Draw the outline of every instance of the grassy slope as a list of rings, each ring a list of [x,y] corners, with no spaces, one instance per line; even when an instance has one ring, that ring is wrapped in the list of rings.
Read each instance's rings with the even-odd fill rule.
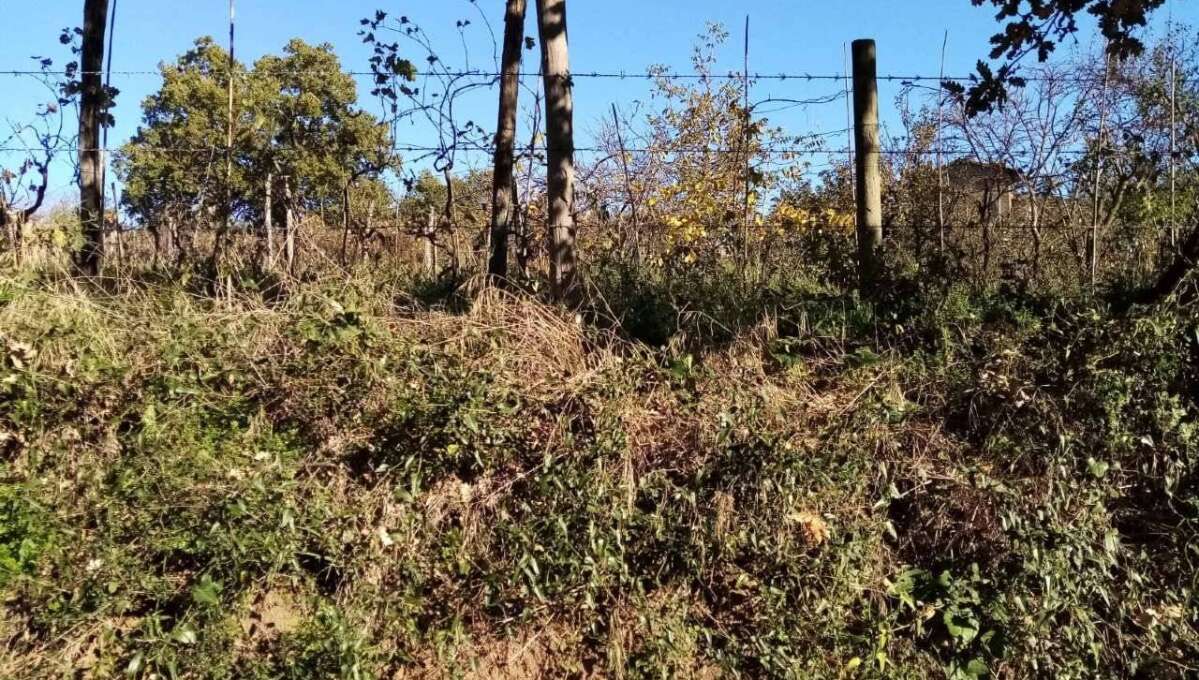
[[[536,302],[482,298],[466,314],[403,311],[393,290],[365,285],[302,289],[281,303],[203,300],[176,289],[149,289],[109,296],[5,279],[0,285],[0,647],[0,677],[44,677],[73,672],[194,677],[716,677],[1181,676],[1199,655],[1196,598],[1199,437],[1196,430],[1195,321],[1175,311],[1115,322],[1089,311],[952,295],[877,323],[851,302],[835,300],[782,312],[710,352],[651,350],[583,327]]]

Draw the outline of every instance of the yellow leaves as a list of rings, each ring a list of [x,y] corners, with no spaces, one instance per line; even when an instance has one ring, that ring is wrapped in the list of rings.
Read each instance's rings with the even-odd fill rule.
[[[852,229],[856,223],[856,217],[851,213],[828,208],[820,210],[810,210],[785,203],[781,203],[775,207],[773,214],[774,221],[778,223],[781,228],[786,227],[794,229],[822,229],[826,228],[843,230]]]
[[[805,544],[813,547],[821,545],[829,539],[829,528],[827,522],[817,514],[807,511],[801,511],[790,516],[789,519],[796,525]]]
[[[663,105],[648,117],[649,130],[645,142],[647,154],[637,154],[636,181],[646,188],[643,197],[654,220],[669,260],[688,265],[731,256],[745,238],[756,239],[772,238],[766,227],[775,220],[763,207],[777,185],[774,171],[759,150],[781,141],[780,132],[746,116],[739,87],[717,86],[705,81],[692,87],[661,80],[655,84]],[[747,206],[750,223],[746,224]]]

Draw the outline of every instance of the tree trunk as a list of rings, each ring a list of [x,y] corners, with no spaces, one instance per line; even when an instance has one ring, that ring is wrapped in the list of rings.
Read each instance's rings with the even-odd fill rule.
[[[374,216],[376,204],[372,199],[368,204],[362,235],[359,240],[359,248],[361,255],[364,259],[370,256],[370,244],[377,239],[374,230]],[[379,241],[381,247],[386,245],[380,234]]]
[[[18,243],[16,235],[12,229],[16,224],[15,216],[11,215],[10,209],[6,203],[3,196],[0,194],[0,232],[7,240],[10,246],[16,250]]]
[[[112,182],[110,185],[112,196],[113,227],[117,249],[117,263],[118,269],[123,269],[125,261],[125,252],[123,240],[123,228],[119,219],[119,197],[116,183]]]
[[[294,274],[296,250],[295,245],[295,235],[296,229],[290,181],[289,177],[283,177],[284,183],[285,231],[285,248],[286,270],[289,275]]]
[[[340,252],[340,259],[343,266],[348,265],[347,254],[348,240],[351,227],[351,215],[350,217],[351,204],[350,189],[351,185],[348,181],[343,187],[342,204],[342,223],[343,231]]]
[[[400,203],[396,202],[394,206],[394,228],[389,231],[392,239],[393,258],[394,262],[398,262],[401,254],[401,241],[400,236],[403,223],[401,213]]]
[[[18,266],[22,263],[23,248],[22,241],[23,221],[20,212],[10,209],[7,205],[0,203],[0,228],[8,240]]]
[[[424,238],[424,266],[427,275],[431,277],[436,275],[437,263],[435,237],[436,231],[436,214],[433,208],[430,206],[426,225],[423,236]]]
[[[514,153],[519,92],[519,82],[527,5],[526,0],[508,0],[502,58],[502,74],[494,161],[490,253],[488,268],[489,277],[496,282],[502,282],[508,274],[508,245],[514,219],[513,189],[514,185]]]
[[[264,188],[264,227],[266,243],[267,261],[266,266],[268,270],[274,266],[275,256],[275,245],[273,221],[273,173],[268,172],[266,176]]]
[[[446,196],[443,208],[443,226],[449,233],[452,252],[451,257],[451,267],[453,275],[457,277],[459,273],[461,264],[458,243],[457,228],[455,214],[455,194],[451,169],[447,166],[443,171],[443,177],[446,188]]]
[[[102,79],[104,44],[108,12],[108,0],[85,0],[81,52],[81,78],[79,120],[79,165],[80,213],[84,242],[76,258],[77,271],[88,276],[99,276],[103,248],[104,227],[103,218],[103,188],[101,174],[100,128],[104,111],[105,96]]]
[[[555,295],[560,300],[573,302],[577,286],[576,275],[575,230],[573,215],[574,154],[572,83],[570,74],[566,10],[566,0],[537,0],[538,23],[542,54],[542,67],[546,99],[547,159],[548,163],[547,178],[549,228],[551,233],[550,273]]]
[[[49,164],[52,158],[48,153],[46,159],[41,162],[35,162],[40,178],[39,183],[35,189],[32,203],[27,207],[23,209],[15,207],[0,194],[0,232],[8,236],[15,258],[18,265],[22,262],[23,252],[23,233],[24,227],[40,209],[44,203],[49,183]]]
[[[514,182],[511,188],[512,222],[513,233],[516,237],[515,252],[518,267],[522,276],[527,276],[528,272],[529,248],[529,242],[527,228],[527,221],[519,199],[517,186]]]
[[[186,257],[186,244],[184,240],[184,231],[180,226],[181,219],[178,215],[173,215],[169,218],[168,225],[168,250],[172,258],[174,266],[179,267]]]
[[[173,266],[177,264],[178,254],[181,248],[178,236],[177,217],[173,214],[169,213],[166,217],[166,230],[163,236],[163,254],[165,266]]]
[[[147,229],[151,237],[153,249],[152,256],[152,268],[157,269],[160,264],[162,257],[162,233],[160,225],[156,221],[152,221],[147,224]]]

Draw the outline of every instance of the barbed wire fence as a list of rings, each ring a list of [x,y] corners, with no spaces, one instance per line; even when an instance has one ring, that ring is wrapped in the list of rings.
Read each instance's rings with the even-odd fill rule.
[[[911,168],[934,171],[937,212],[921,215],[894,210],[882,224],[887,237],[937,232],[944,251],[947,231],[988,237],[991,232],[1018,235],[1059,233],[1083,240],[1093,266],[1099,257],[1099,215],[1082,216],[1075,200],[1079,191],[1060,175],[1080,173],[1082,164],[1094,163],[1093,177],[1098,178],[1105,164],[1123,153],[1102,129],[1090,139],[1081,132],[1069,143],[1048,150],[1051,160],[1020,157],[1028,151],[987,152],[944,115],[949,102],[943,83],[973,83],[973,76],[883,73],[875,81],[931,96],[938,114],[932,144],[917,144],[909,134],[887,135],[887,147],[877,150],[888,166],[891,182],[903,182]],[[853,120],[846,120],[844,126],[796,131],[786,137],[794,142],[753,146],[742,140],[720,140],[701,146],[583,142],[573,146],[583,165],[619,164],[625,155],[657,156],[664,161],[689,155],[730,156],[745,160],[744,202],[749,206],[752,176],[762,165],[795,170],[815,184],[822,173],[842,172],[852,186],[854,159]],[[748,52],[743,69],[724,73],[672,73],[650,67],[597,71],[577,70],[569,75],[575,88],[604,90],[608,81],[655,83],[732,82],[742,86],[747,115],[776,113],[765,105],[776,105],[782,111],[826,106],[851,108],[853,74],[847,66],[845,72],[814,73],[800,72],[764,73],[750,70]],[[1177,247],[1181,233],[1195,226],[1178,222],[1178,169],[1185,156],[1178,148],[1178,89],[1199,81],[1181,73],[1172,59],[1168,97],[1170,123],[1168,148],[1157,150],[1169,171],[1168,219],[1138,224],[1105,225],[1143,234],[1167,234],[1170,248]],[[455,139],[453,145],[396,139],[389,148],[414,166],[459,154],[487,156],[495,152],[491,144]],[[768,231],[794,229],[845,231],[845,221],[814,215],[801,222],[779,219],[776,211],[758,215],[747,208],[742,218],[746,231],[751,226]],[[1111,75],[1107,73],[1026,74],[1028,85],[1069,85],[1080,100],[1089,88],[1106,87]],[[444,69],[412,72],[412,77],[478,81],[480,88],[497,88],[502,74],[488,69]],[[1022,202],[1030,205],[1040,200],[1070,204],[1070,219],[1017,219],[1011,206]],[[998,187],[988,184],[997,179],[959,178],[955,166],[984,173],[987,165],[1008,178],[1001,198],[1009,203],[1004,215],[987,214]],[[231,136],[224,146],[217,144],[137,148],[138,153],[228,155],[235,151]],[[77,70],[0,69],[0,78],[79,77]],[[536,164],[550,149],[534,136],[515,146],[525,163]],[[156,69],[106,70],[102,75],[109,79],[162,78],[171,66]],[[10,142],[0,141],[0,157],[26,157],[47,151],[44,147]],[[670,225],[651,211],[642,211],[635,223],[624,228],[660,231]],[[585,233],[611,228],[609,220],[583,218],[577,227]],[[421,234],[425,225],[403,224],[375,224],[374,228]],[[781,90],[758,102],[752,101],[752,90],[763,82]],[[107,164],[122,152],[122,148],[105,146],[99,150]],[[445,222],[441,229],[479,229],[479,224]],[[59,155],[74,155],[86,150],[66,143],[56,150]],[[375,71],[342,71],[356,79],[376,79]],[[519,74],[522,81],[542,81],[543,74],[530,70]],[[115,227],[121,231],[156,226],[142,223],[123,225],[115,218]],[[621,215],[637,198],[625,191]],[[830,147],[828,141],[844,136],[847,142]],[[945,204],[966,203],[946,213]],[[623,123],[617,115],[613,118],[618,133]],[[311,75],[315,72],[289,71],[288,75]],[[15,164],[10,161],[0,161],[0,168]],[[804,90],[822,86],[820,93]]]

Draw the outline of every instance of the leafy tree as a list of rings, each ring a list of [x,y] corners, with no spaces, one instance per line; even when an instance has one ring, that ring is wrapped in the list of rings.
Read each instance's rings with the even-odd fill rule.
[[[230,60],[227,52],[205,36],[173,64],[162,66],[163,87],[143,102],[143,124],[119,156],[118,171],[126,185],[125,204],[130,213],[153,228],[165,223],[174,233],[182,223],[210,224],[225,197],[216,166],[223,157],[227,110],[227,88],[229,75],[245,83],[237,91],[233,173],[230,178],[230,210],[237,221],[253,224],[263,222],[268,182],[287,182],[293,210],[312,212],[327,210],[348,225],[351,188],[360,180],[378,177],[398,163],[387,127],[358,107],[355,81],[342,68],[330,44],[311,46],[299,40],[290,41],[282,55],[263,56],[251,69]]]
[[[1077,33],[1081,16],[1092,15],[1107,43],[1108,54],[1119,60],[1142,54],[1146,46],[1135,34],[1136,30],[1145,26],[1151,13],[1162,6],[1166,0],[970,0],[974,6],[990,5],[997,9],[996,20],[1005,24],[1003,30],[992,37],[990,59],[1002,61],[996,69],[980,60],[977,67],[978,76],[968,92],[958,83],[946,83],[947,87],[960,94],[965,94],[969,109],[975,112],[988,111],[1006,100],[1008,86],[1023,86],[1025,81],[1018,75],[1018,64],[1031,53],[1040,61],[1046,61],[1061,41]]]
[[[245,78],[245,68],[239,63],[230,64],[228,53],[208,37],[200,38],[174,64],[161,66],[162,87],[142,103],[143,123],[117,157],[117,171],[125,185],[124,201],[127,211],[155,231],[163,225],[173,232],[183,223],[206,224],[215,217],[215,210],[223,199],[223,188],[217,180],[227,126],[227,88],[229,76]],[[248,188],[247,165],[244,158],[237,158],[230,181],[234,216],[243,215],[246,210]],[[253,145],[248,133],[253,127],[248,106],[238,105],[243,117],[234,128],[241,134],[234,142],[235,149],[244,149]]]
[[[343,202],[349,186],[362,177],[376,175],[393,166],[396,161],[387,127],[371,115],[357,107],[357,90],[353,77],[343,71],[331,45],[311,46],[296,38],[288,44],[282,56],[267,56],[256,62],[252,75],[256,96],[255,129],[259,140],[251,149],[260,152],[254,163],[255,176],[261,178],[269,171],[295,178],[298,207],[309,212]]]

